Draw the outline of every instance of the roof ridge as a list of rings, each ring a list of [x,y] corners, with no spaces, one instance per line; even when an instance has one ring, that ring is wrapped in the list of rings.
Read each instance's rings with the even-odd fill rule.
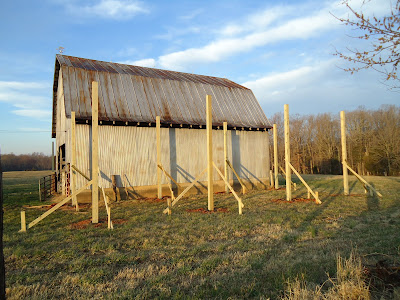
[[[152,72],[157,73],[157,74],[166,72],[175,75],[179,78],[179,75],[183,76],[187,81],[191,81],[187,77],[187,76],[191,77],[192,76],[199,79],[203,78],[204,79],[212,79],[213,81],[217,81],[221,80],[225,82],[225,84],[218,83],[216,82],[212,83],[208,82],[202,82],[205,83],[217,85],[222,85],[234,87],[248,90],[248,88],[241,85],[227,78],[198,74],[170,70],[155,68],[139,66],[114,62],[110,62],[99,60],[90,59],[79,57],[61,54],[56,54],[56,57],[60,64],[61,65],[66,65],[70,67],[85,69],[90,69],[83,66],[73,66],[75,65],[70,66],[65,62],[58,58],[68,58],[69,61],[74,60],[80,60],[103,64],[108,64],[115,65],[132,67],[137,68],[145,73],[146,70]],[[158,77],[156,76],[142,75],[138,76],[151,77]],[[119,72],[116,70],[117,74],[122,72]],[[165,75],[160,77],[166,77]],[[124,74],[129,74],[128,72]]]

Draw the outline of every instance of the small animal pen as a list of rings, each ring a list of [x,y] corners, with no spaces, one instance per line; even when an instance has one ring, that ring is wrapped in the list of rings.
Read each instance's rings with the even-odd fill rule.
[[[221,172],[232,186],[238,179],[243,187],[267,187],[270,175],[268,131],[271,127],[252,91],[227,79],[98,61],[62,55],[56,55],[53,92],[53,118],[52,137],[56,139],[56,161],[57,181],[66,195],[70,195],[70,191],[85,188],[89,174],[93,174],[93,131],[97,126],[92,126],[92,82],[98,82],[98,145],[99,186],[109,192],[113,187],[113,178],[117,187],[125,191],[126,197],[151,197],[169,195],[172,189],[179,194],[192,183],[197,175],[201,174],[191,192],[204,193],[207,189],[208,175],[202,171],[207,165],[207,158],[211,153],[217,172],[211,173],[214,192],[225,191],[227,184],[218,178]],[[213,139],[212,152],[207,153],[206,111],[206,95],[212,96],[212,131]],[[85,193],[80,193],[78,201],[84,200]],[[86,197],[91,197],[91,191],[86,188]]]

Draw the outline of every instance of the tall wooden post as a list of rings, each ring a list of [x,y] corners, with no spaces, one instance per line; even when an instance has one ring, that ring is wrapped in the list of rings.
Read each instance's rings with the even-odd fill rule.
[[[1,154],[1,149],[0,152],[0,248],[0,299],[6,299],[6,295],[5,290],[6,288],[5,283],[5,265],[3,247],[3,200],[2,175]]]
[[[76,131],[75,112],[71,110],[71,162],[72,166],[76,166]],[[71,194],[74,195],[76,191],[76,187],[77,179],[75,170],[71,167],[70,170],[70,186]],[[76,206],[77,208],[77,197],[73,195],[72,200],[72,204]]]
[[[54,149],[54,142],[52,142],[52,157],[51,155],[52,159],[52,171],[56,170],[55,169],[55,164]]]
[[[212,136],[212,99],[210,95],[206,95],[206,111],[207,119],[206,117],[207,139],[207,147],[208,169],[208,210],[213,212],[214,208],[213,187],[213,169]]]
[[[278,154],[277,135],[277,125],[275,124],[273,124],[273,130],[274,156],[274,175],[275,189],[279,189],[278,172]]]
[[[227,122],[223,122],[224,143],[224,175],[227,181],[228,182],[229,182],[228,171],[228,166],[227,162],[228,158],[227,137]],[[225,192],[227,193],[229,192],[229,188],[227,184],[225,184]]]
[[[344,195],[349,195],[348,171],[347,166],[347,155],[346,138],[345,117],[345,112],[341,110],[340,114],[341,124],[341,134],[342,154],[342,159],[343,173],[343,177]]]
[[[289,108],[288,104],[284,104],[284,129],[285,151],[285,160],[286,182],[286,197],[287,201],[291,201],[292,199],[291,186],[291,179],[290,158],[290,140],[289,119]]]
[[[160,116],[156,116],[156,133],[157,161],[157,196],[160,200],[162,197],[162,190],[161,181],[162,175],[161,170],[158,166],[162,165],[161,164],[161,133]]]
[[[98,82],[93,81],[92,84],[92,182],[93,180],[92,187],[92,223],[98,223],[99,216],[98,201],[98,170],[99,172],[98,163]]]

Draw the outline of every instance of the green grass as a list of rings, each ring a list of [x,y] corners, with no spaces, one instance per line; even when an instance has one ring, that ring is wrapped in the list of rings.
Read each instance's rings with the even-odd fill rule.
[[[11,173],[5,173],[5,228],[4,239],[8,295],[10,299],[72,298],[77,299],[99,298],[112,299],[157,298],[164,299],[177,298],[225,298],[237,299],[252,298],[268,298],[275,299],[283,296],[287,281],[302,275],[309,284],[319,285],[326,281],[329,274],[336,274],[336,256],[348,257],[354,248],[362,256],[364,265],[373,265],[384,256],[399,260],[400,242],[400,179],[393,177],[366,177],[384,195],[382,199],[364,194],[362,186],[351,176],[351,193],[357,195],[344,197],[341,177],[308,175],[304,177],[310,185],[317,190],[323,203],[319,205],[303,202],[290,203],[272,200],[285,198],[285,191],[252,191],[242,197],[245,206],[242,217],[238,215],[237,203],[233,195],[215,194],[215,206],[229,208],[227,213],[203,214],[185,211],[189,209],[207,207],[207,196],[195,196],[183,199],[174,208],[171,216],[161,214],[167,203],[146,201],[128,201],[112,204],[112,219],[127,219],[126,223],[114,225],[114,231],[109,231],[105,226],[98,228],[91,225],[79,230],[70,228],[72,223],[91,218],[89,210],[77,213],[72,210],[58,210],[24,234],[18,233],[20,226],[20,205],[30,203],[37,204],[37,178],[31,181],[23,175],[10,177]],[[28,223],[45,211],[37,209],[28,209],[26,213]],[[293,192],[293,197],[305,197],[306,191],[298,181],[298,190]],[[106,218],[105,209],[101,207],[100,218]],[[14,185],[21,187],[20,197]]]

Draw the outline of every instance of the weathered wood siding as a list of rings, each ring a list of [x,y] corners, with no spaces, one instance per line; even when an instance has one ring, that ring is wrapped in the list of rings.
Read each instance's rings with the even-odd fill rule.
[[[111,188],[111,175],[119,175],[126,174],[132,186],[140,186],[155,185],[157,181],[156,174],[156,132],[154,127],[141,127],[107,126],[99,126],[99,167],[101,171],[100,186],[107,188]],[[162,162],[165,169],[180,183],[192,181],[207,165],[206,140],[206,129],[161,128]],[[228,131],[228,148],[229,158],[242,178],[256,180],[269,178],[269,148],[268,133],[264,131]],[[91,169],[90,153],[91,149],[91,126],[78,124],[76,128],[77,144],[77,167],[90,177]],[[214,160],[220,170],[224,173],[223,158],[223,130],[213,130]],[[66,159],[70,163],[70,131],[67,130]],[[78,175],[77,188],[83,186],[86,181],[82,176]],[[216,171],[214,175],[215,181],[220,179]],[[205,181],[207,177],[204,175],[201,181]],[[116,176],[121,187],[120,177]],[[232,180],[232,171],[228,177]],[[164,176],[162,181],[166,183]],[[70,119],[66,119],[68,123]]]

